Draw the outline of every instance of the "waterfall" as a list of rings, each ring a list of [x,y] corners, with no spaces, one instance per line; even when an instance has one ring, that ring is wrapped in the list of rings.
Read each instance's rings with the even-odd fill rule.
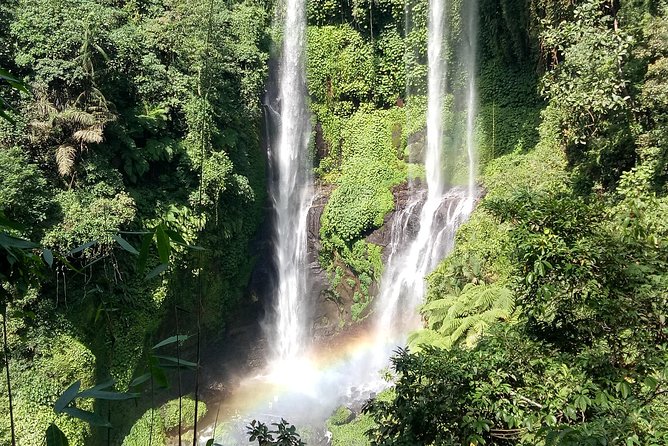
[[[477,92],[475,80],[476,76],[477,64],[478,25],[479,20],[478,11],[478,0],[467,0],[463,6],[463,12],[465,23],[466,36],[467,38],[464,43],[463,57],[465,66],[467,83],[467,98],[466,143],[468,162],[468,198],[471,206],[475,199],[476,192],[475,181],[476,167],[474,134],[475,130],[475,117],[477,110],[476,104],[477,100]]]
[[[444,187],[444,176],[442,167],[443,127],[443,106],[446,80],[444,75],[447,71],[447,62],[444,56],[444,37],[446,33],[446,21],[445,12],[446,2],[442,0],[430,0],[429,5],[428,36],[428,98],[427,121],[427,151],[425,159],[425,168],[428,192],[427,203],[433,206],[442,194]]]
[[[466,137],[464,143],[466,153],[468,182],[465,188],[456,187],[446,191],[448,180],[444,172],[444,165],[455,160],[443,160],[444,146],[444,103],[447,85],[448,65],[446,55],[449,32],[448,21],[449,2],[442,0],[430,0],[428,23],[428,58],[427,147],[425,156],[426,192],[415,185],[411,203],[401,212],[392,228],[392,241],[388,247],[391,251],[381,283],[381,289],[377,304],[378,319],[377,332],[380,339],[389,349],[404,342],[407,333],[420,327],[419,306],[423,301],[426,293],[425,278],[453,247],[456,229],[470,214],[477,193],[475,183],[475,144],[474,131],[477,97],[475,84],[477,21],[477,1],[467,1],[462,10],[466,45],[461,54],[463,60],[459,61],[465,71],[467,88],[463,94],[466,107]],[[411,234],[409,222],[417,217],[419,228]]]
[[[275,320],[272,326],[272,353],[275,360],[284,361],[299,356],[309,335],[306,331],[307,308],[304,304],[308,291],[308,272],[306,266],[307,232],[307,218],[313,194],[312,189],[311,164],[307,152],[310,129],[309,113],[306,101],[307,93],[305,75],[306,15],[305,0],[287,0],[285,11],[283,41],[278,78],[278,128],[277,143],[270,148],[270,155],[274,177],[270,189],[275,211],[274,255],[277,272],[277,284],[275,304]]]

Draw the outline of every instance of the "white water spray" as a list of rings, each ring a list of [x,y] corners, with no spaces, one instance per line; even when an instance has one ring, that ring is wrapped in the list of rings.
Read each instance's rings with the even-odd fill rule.
[[[466,189],[454,188],[446,193],[446,181],[442,156],[444,149],[444,100],[447,83],[446,41],[449,33],[447,15],[450,3],[442,0],[430,0],[428,28],[428,65],[427,151],[425,157],[427,192],[415,192],[411,204],[404,209],[392,229],[392,243],[388,248],[392,250],[381,285],[381,293],[378,300],[378,335],[386,347],[379,354],[386,354],[388,348],[403,344],[409,331],[419,328],[420,322],[418,307],[423,301],[426,293],[425,278],[453,247],[456,229],[470,215],[476,195],[475,178],[475,146],[474,135],[476,90],[475,85],[476,30],[473,25],[477,23],[477,3],[464,6],[463,11],[469,45],[463,55],[467,78],[466,105],[466,142],[468,179]],[[419,229],[413,238],[407,231],[408,222],[419,215]]]
[[[444,40],[446,33],[446,21],[445,12],[446,2],[442,0],[430,0],[429,5],[428,38],[428,99],[427,122],[427,150],[425,160],[425,167],[428,192],[427,201],[432,207],[442,194],[444,187],[444,178],[442,162],[443,134],[443,106],[446,82],[447,62],[444,56],[445,49]]]
[[[429,24],[429,68],[426,170],[427,189],[413,185],[413,197],[394,219],[391,231],[390,255],[381,284],[381,294],[377,299],[377,325],[367,341],[355,340],[350,345],[364,346],[363,351],[337,355],[337,364],[318,364],[305,368],[293,367],[289,359],[300,358],[307,335],[303,321],[308,319],[299,306],[308,293],[305,260],[306,238],[306,218],[311,200],[309,165],[304,154],[309,131],[306,107],[302,57],[304,41],[303,22],[295,21],[295,15],[303,18],[303,3],[297,6],[302,0],[288,0],[280,88],[280,135],[276,153],[272,152],[277,179],[272,192],[276,208],[276,253],[279,272],[275,358],[287,362],[288,368],[273,367],[268,374],[291,374],[293,379],[288,381],[263,375],[247,380],[237,396],[245,411],[231,418],[230,427],[238,429],[238,439],[245,439],[245,427],[254,417],[270,422],[284,417],[292,422],[303,422],[311,427],[322,423],[338,405],[364,400],[387,384],[378,379],[378,369],[386,365],[390,349],[405,342],[408,332],[421,326],[417,309],[425,295],[425,277],[453,247],[456,229],[470,215],[477,192],[475,185],[475,142],[474,135],[476,92],[475,81],[475,42],[477,18],[471,18],[468,14],[477,14],[477,2],[470,8],[464,7],[462,21],[469,38],[459,54],[461,65],[467,76],[466,88],[456,92],[457,104],[463,104],[457,112],[466,124],[466,139],[459,131],[455,150],[445,150],[444,113],[447,68],[445,61],[449,4],[446,0],[431,0]],[[458,151],[457,156],[467,159],[468,179],[466,186],[449,189],[444,167],[457,161],[443,158],[442,153]],[[204,438],[215,436],[211,425]],[[262,396],[261,401],[254,401],[257,394]]]
[[[467,112],[466,135],[466,144],[468,160],[468,196],[471,206],[474,202],[476,193],[475,180],[476,171],[475,146],[474,136],[475,128],[475,118],[477,111],[477,91],[475,82],[477,66],[478,24],[479,20],[478,15],[478,0],[468,0],[463,7],[463,11],[466,27],[466,40],[464,44],[463,56],[465,61],[467,84]]]
[[[307,309],[303,303],[308,292],[308,274],[306,266],[307,232],[307,218],[313,194],[312,189],[311,166],[306,152],[310,133],[309,113],[306,101],[307,92],[305,78],[306,15],[304,0],[286,0],[283,40],[278,87],[280,122],[276,150],[271,153],[275,175],[271,190],[276,214],[275,231],[275,259],[277,268],[276,317],[272,342],[272,351],[275,360],[282,361],[297,357],[301,354],[308,335],[305,326]]]

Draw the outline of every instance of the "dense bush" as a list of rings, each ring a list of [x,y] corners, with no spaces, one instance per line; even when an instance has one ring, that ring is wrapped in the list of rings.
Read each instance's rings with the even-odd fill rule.
[[[159,410],[155,409],[148,409],[132,427],[129,433],[123,441],[122,446],[142,446],[150,444],[158,446],[165,446],[167,439],[165,433],[164,421]]]
[[[429,278],[429,301],[423,308],[428,329],[411,336],[421,349],[418,353],[400,351],[394,361],[397,399],[368,405],[376,423],[369,438],[376,444],[441,444],[544,445],[665,444],[668,430],[662,415],[666,408],[666,313],[668,309],[666,248],[665,143],[660,124],[664,118],[663,82],[657,82],[666,53],[656,45],[658,35],[665,36],[665,2],[620,4],[595,0],[580,3],[569,21],[570,10],[556,11],[557,2],[531,2],[532,8],[546,19],[537,29],[542,32],[540,57],[550,69],[541,82],[550,102],[543,111],[538,134],[499,159],[493,150],[482,176],[488,193],[458,235],[456,249]],[[482,81],[483,96],[499,102],[499,112],[541,102],[504,102],[513,99],[498,94],[492,78]],[[536,32],[534,17],[520,26],[528,28],[528,37]],[[513,43],[513,57],[521,57],[520,40]],[[509,303],[517,304],[512,318],[506,310]],[[505,12],[515,3],[503,1],[499,4]],[[654,100],[644,95],[651,90]]]
[[[82,362],[82,371],[102,379],[112,376],[121,388],[131,383],[136,368],[141,368],[146,344],[169,315],[169,309],[180,307],[183,332],[194,332],[200,304],[207,309],[201,327],[213,336],[219,334],[226,318],[242,300],[253,262],[247,248],[260,222],[265,192],[264,153],[260,146],[262,109],[269,43],[267,31],[270,15],[267,5],[254,1],[212,2],[111,2],[91,0],[20,0],[3,3],[0,9],[0,65],[28,82],[30,95],[2,91],[15,107],[16,124],[0,123],[0,212],[28,227],[25,236],[69,258],[67,267],[56,254],[53,269],[42,270],[36,299],[26,301],[18,290],[12,295],[10,313],[18,319],[35,320],[55,333],[54,343],[75,337],[86,351],[95,354],[96,363]],[[34,323],[26,323],[20,332],[11,334],[17,416],[20,439],[33,434],[28,444],[39,444],[50,421],[54,419],[52,400],[74,380],[67,368],[52,370],[31,355],[50,346]],[[209,247],[205,254],[194,256],[182,246],[171,250],[170,263],[175,273],[168,279],[145,281],[134,256],[120,247],[114,236],[117,232],[150,229],[160,224],[180,234],[189,244]],[[20,372],[32,363],[35,376],[48,369],[50,386],[38,406],[25,391],[29,374]],[[103,441],[77,422],[57,419],[72,444]],[[127,242],[139,249],[142,235],[126,234]],[[3,404],[2,444],[7,438],[5,408]],[[151,247],[147,271],[158,265]],[[203,282],[200,299],[193,298],[192,289]],[[112,438],[128,430],[121,426],[112,431]],[[87,249],[67,252],[90,241]],[[132,421],[132,408],[122,422]]]

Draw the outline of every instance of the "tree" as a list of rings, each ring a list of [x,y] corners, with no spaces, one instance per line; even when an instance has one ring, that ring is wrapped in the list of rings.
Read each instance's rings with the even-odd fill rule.
[[[450,349],[453,345],[463,344],[471,348],[493,324],[503,321],[507,322],[514,318],[515,306],[513,293],[505,287],[493,284],[467,284],[459,293],[447,295],[439,299],[430,301],[421,307],[421,312],[427,320],[427,329],[416,332],[408,338],[411,345],[420,345],[423,338],[433,344],[435,339],[442,338],[438,345]]]

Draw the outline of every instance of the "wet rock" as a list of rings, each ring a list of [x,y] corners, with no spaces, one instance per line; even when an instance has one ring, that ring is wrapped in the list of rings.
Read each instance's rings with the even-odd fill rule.
[[[419,163],[424,162],[426,147],[426,128],[408,136],[407,141],[408,151],[411,157],[411,162]]]
[[[400,230],[404,234],[398,234],[402,240],[413,237],[419,229],[419,215],[422,205],[422,200],[415,200],[413,193],[408,183],[404,183],[393,188],[394,202],[394,210],[388,213],[385,218],[383,225],[374,231],[366,237],[366,241],[377,245],[383,247],[383,261],[386,262],[391,252],[393,240],[393,227],[399,223],[404,227]]]

